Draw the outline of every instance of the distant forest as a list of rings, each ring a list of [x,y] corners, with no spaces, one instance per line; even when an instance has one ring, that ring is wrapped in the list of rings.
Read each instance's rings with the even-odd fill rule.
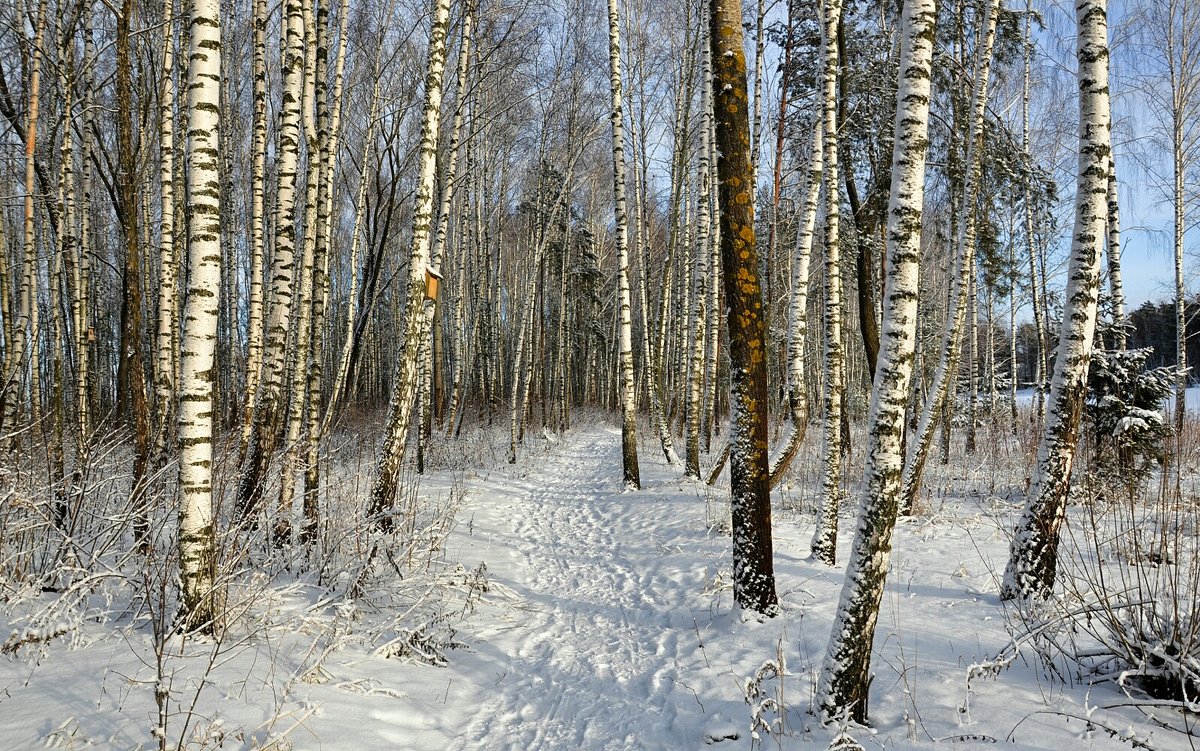
[[[1176,327],[1174,299],[1155,303],[1147,301],[1127,314],[1131,328],[1127,347],[1131,349],[1150,347],[1154,351],[1147,363],[1147,367],[1154,368],[1174,364]],[[1018,328],[1017,354],[1019,386],[1032,387],[1036,352],[1036,332],[1032,323],[1023,323]],[[1197,336],[1200,314],[1200,296],[1186,303],[1187,335],[1187,363],[1200,362],[1200,340]],[[1007,360],[1006,337],[996,334],[1001,351],[995,356],[999,363]],[[1189,372],[1189,383],[1197,383],[1197,374],[1194,368]],[[986,336],[986,331],[981,327],[980,337]]]

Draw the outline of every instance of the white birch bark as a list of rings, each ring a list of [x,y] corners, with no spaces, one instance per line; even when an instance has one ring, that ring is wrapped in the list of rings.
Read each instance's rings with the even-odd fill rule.
[[[1111,129],[1108,82],[1107,0],[1081,0],[1076,4],[1079,101],[1079,148],[1073,241],[1068,270],[1068,284],[1064,296],[1063,322],[1058,340],[1046,422],[1039,446],[1036,472],[1026,507],[1016,528],[1001,589],[1001,599],[1026,599],[1046,597],[1052,592],[1056,576],[1059,528],[1064,517],[1096,324],[1100,261],[1107,220],[1107,192],[1111,153]]]
[[[949,325],[943,336],[941,358],[914,434],[910,437],[902,482],[901,508],[908,512],[919,490],[925,463],[931,446],[936,419],[945,401],[952,398],[953,375],[957,372],[962,348],[962,335],[968,311],[969,293],[974,272],[974,257],[976,242],[976,213],[974,209],[981,178],[980,153],[994,40],[999,6],[998,0],[987,0],[987,11],[983,39],[976,51],[971,108],[971,128],[968,137],[966,160],[966,181],[963,193],[956,246],[957,264],[950,297]]]
[[[284,50],[283,98],[277,163],[278,181],[275,218],[275,244],[270,273],[271,300],[266,321],[262,368],[253,420],[253,428],[238,492],[239,513],[245,517],[258,511],[267,469],[276,446],[284,404],[284,381],[295,294],[296,226],[294,215],[300,148],[305,59],[303,9],[302,0],[286,0],[284,7]]]
[[[30,350],[36,348],[35,327],[36,305],[36,248],[34,202],[35,155],[37,138],[42,50],[47,8],[44,0],[39,5],[30,58],[29,102],[25,130],[25,171],[22,258],[17,316],[13,341],[8,348],[2,395],[3,403],[0,413],[0,427],[12,435],[20,412],[21,386],[26,360]],[[38,395],[32,387],[29,395],[32,407],[36,412]]]
[[[773,485],[780,479],[805,437],[809,416],[805,347],[808,328],[808,300],[810,284],[811,255],[823,173],[823,123],[817,123],[813,130],[811,149],[793,259],[789,312],[787,388],[788,406],[792,423],[792,431],[787,444],[771,469],[771,478]]]
[[[1113,349],[1124,349],[1126,345],[1126,331],[1124,327],[1126,323],[1125,302],[1121,269],[1121,248],[1120,207],[1115,157],[1111,161],[1106,192],[1107,214],[1107,237],[1106,256],[1112,321],[1115,325]]]
[[[181,613],[189,627],[211,632],[219,615],[219,604],[215,598],[216,556],[212,479],[215,354],[221,273],[219,168],[218,164],[219,96],[221,37],[219,0],[192,0],[190,16],[188,92],[189,138],[187,180],[191,209],[188,213],[188,291],[183,323],[179,416],[179,447]]]
[[[154,379],[157,424],[154,450],[157,462],[163,462],[169,438],[168,433],[175,409],[176,338],[178,323],[175,317],[178,273],[174,232],[174,127],[175,92],[174,87],[174,0],[164,0],[163,58],[160,85],[159,149],[160,195],[161,206],[159,247],[160,263],[156,351]]]
[[[305,1],[303,11],[305,59],[304,70],[303,131],[308,159],[305,183],[304,224],[299,283],[292,316],[295,321],[295,331],[289,351],[291,382],[288,387],[289,395],[278,505],[274,534],[276,545],[290,543],[296,476],[299,467],[302,428],[306,422],[310,349],[312,339],[314,284],[317,238],[322,229],[318,220],[318,202],[322,179],[321,139],[317,126],[317,60],[320,49],[312,4]]]
[[[702,146],[697,177],[700,186],[697,211],[697,228],[693,261],[694,270],[691,285],[694,290],[690,317],[693,323],[692,348],[690,355],[688,370],[687,432],[685,476],[700,479],[699,461],[702,397],[702,383],[704,371],[704,357],[707,343],[706,336],[706,284],[710,282],[708,267],[710,229],[712,224],[710,212],[709,145],[706,138]],[[707,110],[709,106],[707,99],[708,91],[706,86],[703,106]],[[711,75],[705,65],[705,79]]]
[[[265,217],[267,124],[266,34],[268,18],[267,0],[253,0],[253,51],[252,55],[253,95],[252,156],[250,230],[250,275],[248,295],[247,353],[240,453],[243,457],[250,441],[263,357],[264,315]]]
[[[848,716],[859,722],[866,722],[867,694],[871,682],[870,663],[875,628],[888,569],[904,457],[902,447],[916,339],[919,267],[931,83],[933,36],[936,14],[934,0],[910,0],[904,3],[892,166],[892,180],[888,210],[886,288],[881,345],[868,419],[868,441],[861,504],[853,546],[820,680],[817,699],[824,719]]]
[[[74,284],[73,309],[75,321],[76,349],[76,396],[77,422],[79,433],[77,467],[86,464],[92,426],[91,404],[92,388],[91,370],[90,257],[91,237],[91,160],[94,147],[91,124],[94,111],[93,63],[95,58],[91,4],[84,2],[83,7],[84,52],[81,79],[84,88],[81,130],[81,161],[78,208],[80,216],[80,229],[77,260],[74,266]]]
[[[626,486],[635,489],[640,487],[636,437],[636,392],[633,365],[631,307],[631,292],[629,282],[628,235],[625,194],[624,142],[618,0],[608,0],[609,32],[609,52],[614,174],[615,237],[617,253],[618,299],[619,311],[619,363],[621,379],[623,480]]]
[[[823,162],[825,193],[825,286],[825,395],[822,485],[822,507],[811,544],[812,556],[829,565],[835,564],[838,515],[841,498],[842,415],[844,388],[844,351],[842,339],[842,287],[839,233],[840,203],[838,148],[838,113],[837,102],[839,67],[837,36],[842,7],[841,0],[822,0],[822,10],[824,65],[822,82],[823,104]]]
[[[378,518],[382,528],[390,529],[392,522],[389,513],[394,504],[401,465],[410,426],[420,370],[418,358],[423,331],[423,307],[425,291],[425,276],[429,261],[439,125],[449,12],[449,0],[436,0],[433,9],[425,83],[425,93],[416,198],[413,213],[413,233],[410,247],[407,286],[404,299],[404,348],[398,359],[384,447],[377,469],[370,500],[369,513]]]

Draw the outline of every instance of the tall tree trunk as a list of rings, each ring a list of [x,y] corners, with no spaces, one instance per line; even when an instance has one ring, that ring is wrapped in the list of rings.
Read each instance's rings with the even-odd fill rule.
[[[631,295],[629,279],[629,259],[625,191],[624,137],[618,0],[608,0],[611,113],[614,171],[615,236],[616,241],[619,318],[619,362],[621,379],[623,481],[626,487],[635,489],[640,487],[636,431],[636,387],[634,375],[632,346]]]
[[[904,3],[892,166],[892,181],[888,211],[886,287],[881,350],[868,419],[868,444],[858,525],[819,685],[818,702],[825,720],[847,717],[862,724],[867,720],[870,662],[875,629],[888,569],[904,459],[903,442],[916,337],[923,201],[929,114],[933,39],[936,11],[933,0],[910,0]]]
[[[294,214],[296,201],[297,172],[299,163],[305,62],[302,0],[286,0],[284,7],[283,92],[277,162],[278,187],[276,191],[275,244],[270,273],[271,283],[269,312],[267,316],[262,366],[253,418],[253,428],[242,469],[238,492],[238,513],[244,519],[259,511],[268,469],[279,439],[284,410],[284,382],[295,292],[296,226]]]
[[[1029,269],[1032,304],[1036,332],[1037,354],[1034,379],[1035,383],[1035,422],[1040,430],[1044,422],[1045,394],[1044,382],[1048,368],[1047,357],[1046,331],[1036,258],[1034,221],[1032,156],[1030,149],[1030,96],[1033,47],[1031,28],[1033,13],[1032,0],[1027,0],[1025,17],[1024,38],[1022,101],[1022,150],[1025,163],[1031,168],[1023,186],[1024,230]]]
[[[904,513],[908,513],[919,491],[937,417],[945,401],[952,400],[954,379],[961,354],[961,340],[968,310],[969,290],[974,272],[974,257],[976,241],[976,213],[974,209],[981,179],[980,154],[992,56],[998,12],[998,0],[988,0],[983,40],[976,49],[971,107],[971,125],[967,143],[966,174],[956,241],[957,269],[954,273],[947,327],[943,337],[940,360],[915,433],[908,442],[902,485],[900,507]]]
[[[302,450],[301,437],[307,414],[306,404],[313,324],[313,306],[317,239],[322,231],[318,218],[319,194],[323,183],[321,149],[322,138],[317,125],[317,92],[324,93],[323,86],[317,86],[318,58],[328,52],[318,40],[317,25],[311,3],[305,2],[303,11],[305,60],[304,74],[303,128],[307,156],[304,209],[304,228],[298,293],[294,302],[295,331],[291,336],[289,351],[291,382],[288,387],[289,397],[284,438],[284,453],[281,471],[278,507],[273,534],[275,545],[290,544],[296,479]]]
[[[159,247],[160,263],[155,369],[154,373],[156,418],[154,451],[156,465],[164,462],[175,412],[176,339],[178,322],[175,318],[178,274],[174,232],[174,127],[175,92],[174,87],[174,0],[164,0],[164,12],[162,73],[160,82],[159,151],[161,213]]]
[[[731,490],[734,596],[740,607],[765,614],[774,614],[777,608],[773,561],[767,434],[767,383],[762,294],[755,244],[753,190],[746,91],[746,77],[740,2],[736,0],[712,0],[709,20],[713,83],[721,236],[731,360],[730,399],[734,414],[731,439]]]
[[[147,475],[150,444],[149,408],[142,348],[142,275],[141,246],[138,227],[138,199],[137,166],[133,134],[134,122],[131,37],[134,9],[132,0],[124,0],[121,13],[117,17],[116,52],[117,165],[116,188],[125,250],[124,273],[124,291],[121,308],[120,354],[117,373],[118,395],[118,413],[131,421],[134,440],[133,487],[131,495],[135,510],[135,522],[140,542],[148,533],[148,510],[143,507],[142,495]]]
[[[1107,181],[1106,195],[1107,211],[1107,241],[1106,256],[1110,296],[1111,318],[1114,327],[1112,344],[1114,349],[1125,349],[1127,334],[1126,328],[1125,301],[1121,269],[1121,248],[1120,207],[1115,155],[1110,161],[1110,170]]]
[[[409,255],[408,277],[404,300],[404,347],[397,364],[385,443],[376,473],[369,504],[369,514],[378,518],[381,528],[391,529],[393,522],[389,513],[394,505],[402,460],[410,426],[420,371],[418,357],[424,330],[423,306],[430,247],[439,126],[449,13],[449,0],[436,0],[433,9],[425,84],[425,99],[419,155],[419,171],[413,217],[413,232]]]
[[[221,280],[219,163],[219,82],[221,78],[221,36],[219,0],[191,0],[188,85],[189,136],[187,182],[190,210],[188,214],[188,288],[182,340],[179,420],[180,469],[179,474],[180,511],[179,531],[181,592],[180,608],[184,623],[197,630],[212,631],[217,624],[221,607],[216,592],[216,554],[212,479],[215,360],[219,291]]]
[[[34,202],[37,130],[40,99],[40,82],[42,51],[47,9],[47,0],[40,0],[36,23],[30,65],[29,103],[25,128],[25,170],[22,260],[17,320],[13,329],[14,339],[7,349],[0,427],[12,435],[15,431],[20,409],[22,376],[28,352],[37,345],[32,333],[32,319],[37,302],[36,287],[36,247]],[[32,392],[30,402],[35,409],[39,396]],[[11,440],[10,447],[15,447],[15,439]]]
[[[1016,528],[1001,589],[1001,599],[1048,597],[1056,579],[1059,529],[1065,513],[1072,464],[1078,438],[1097,315],[1099,267],[1107,220],[1107,192],[1111,153],[1111,131],[1108,82],[1109,72],[1106,11],[1108,0],[1081,0],[1076,7],[1078,31],[1077,46],[1079,65],[1079,151],[1073,241],[1068,270],[1068,285],[1064,295],[1063,321],[1057,348],[1046,423],[1039,447],[1037,467],[1029,501]]]
[[[823,164],[825,192],[825,266],[826,270],[825,321],[825,403],[822,486],[822,507],[811,545],[812,555],[816,559],[830,565],[835,564],[839,506],[841,501],[842,444],[845,437],[842,432],[844,392],[844,351],[842,339],[842,287],[839,228],[840,202],[838,159],[838,112],[837,103],[839,68],[837,35],[842,9],[841,0],[822,0],[822,10],[824,67],[822,81]]]
[[[792,267],[792,287],[789,305],[789,325],[787,387],[788,405],[793,427],[788,443],[771,469],[772,487],[781,479],[797,452],[805,437],[809,418],[809,409],[805,346],[808,328],[808,302],[810,279],[811,254],[823,173],[823,126],[814,127]]]
[[[250,274],[248,296],[247,331],[247,350],[244,400],[239,455],[240,460],[244,462],[253,429],[258,387],[261,378],[263,357],[264,319],[265,216],[267,125],[266,35],[268,20],[267,0],[253,0],[253,51],[252,55],[253,99],[252,152],[250,235]]]
[[[709,168],[710,157],[708,141],[704,139],[701,148],[697,176],[700,188],[698,192],[697,227],[693,260],[691,319],[693,323],[692,348],[689,358],[685,476],[700,479],[700,443],[704,357],[707,343],[706,334],[706,284],[716,284],[709,276],[708,263],[710,230],[711,226]],[[706,80],[711,76],[711,57],[707,50],[702,74]],[[703,90],[703,106],[705,113],[710,110],[709,94],[710,88],[706,85]]]

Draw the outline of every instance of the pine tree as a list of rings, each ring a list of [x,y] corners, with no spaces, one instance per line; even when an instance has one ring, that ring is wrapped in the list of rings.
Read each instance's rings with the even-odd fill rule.
[[[753,188],[740,1],[734,0],[712,0],[709,21],[716,139],[718,156],[719,217],[731,364],[730,400],[734,414],[730,444],[734,595],[740,607],[771,615],[777,608],[773,561],[767,434],[767,406],[766,357],[761,285],[755,244]]]

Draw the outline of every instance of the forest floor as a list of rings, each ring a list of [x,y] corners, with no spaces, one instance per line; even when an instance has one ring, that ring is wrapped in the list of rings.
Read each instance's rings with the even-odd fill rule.
[[[1011,527],[1022,496],[1021,466],[998,466],[995,451],[931,474],[932,497],[921,516],[900,522],[875,640],[869,728],[822,728],[810,710],[853,530],[851,503],[843,510],[838,567],[827,567],[808,559],[814,501],[806,473],[775,494],[774,539],[780,615],[763,620],[732,605],[727,507],[722,491],[686,480],[647,441],[641,446],[643,489],[627,492],[621,485],[618,428],[595,421],[561,435],[531,437],[517,465],[486,457],[478,465],[422,480],[425,495],[460,489],[453,524],[437,547],[445,564],[413,586],[444,587],[437,618],[392,640],[390,650],[351,637],[379,614],[343,601],[332,606],[319,587],[281,571],[261,581],[237,637],[224,645],[154,638],[150,622],[40,622],[45,642],[0,657],[0,748],[154,748],[157,726],[173,748],[182,736],[190,748],[403,749],[729,749],[762,748],[826,748],[842,730],[868,750],[999,744],[1024,749],[1190,748],[1195,739],[1162,726],[1186,722],[1175,709],[1132,708],[1112,681],[1090,685],[1058,664],[1048,666],[1030,644],[992,674],[967,681],[971,668],[1008,655],[1023,621],[996,596]],[[0,625],[14,630],[29,622],[29,607],[0,609]],[[167,713],[157,719],[153,686],[166,686]],[[55,627],[73,634],[53,639]]]

